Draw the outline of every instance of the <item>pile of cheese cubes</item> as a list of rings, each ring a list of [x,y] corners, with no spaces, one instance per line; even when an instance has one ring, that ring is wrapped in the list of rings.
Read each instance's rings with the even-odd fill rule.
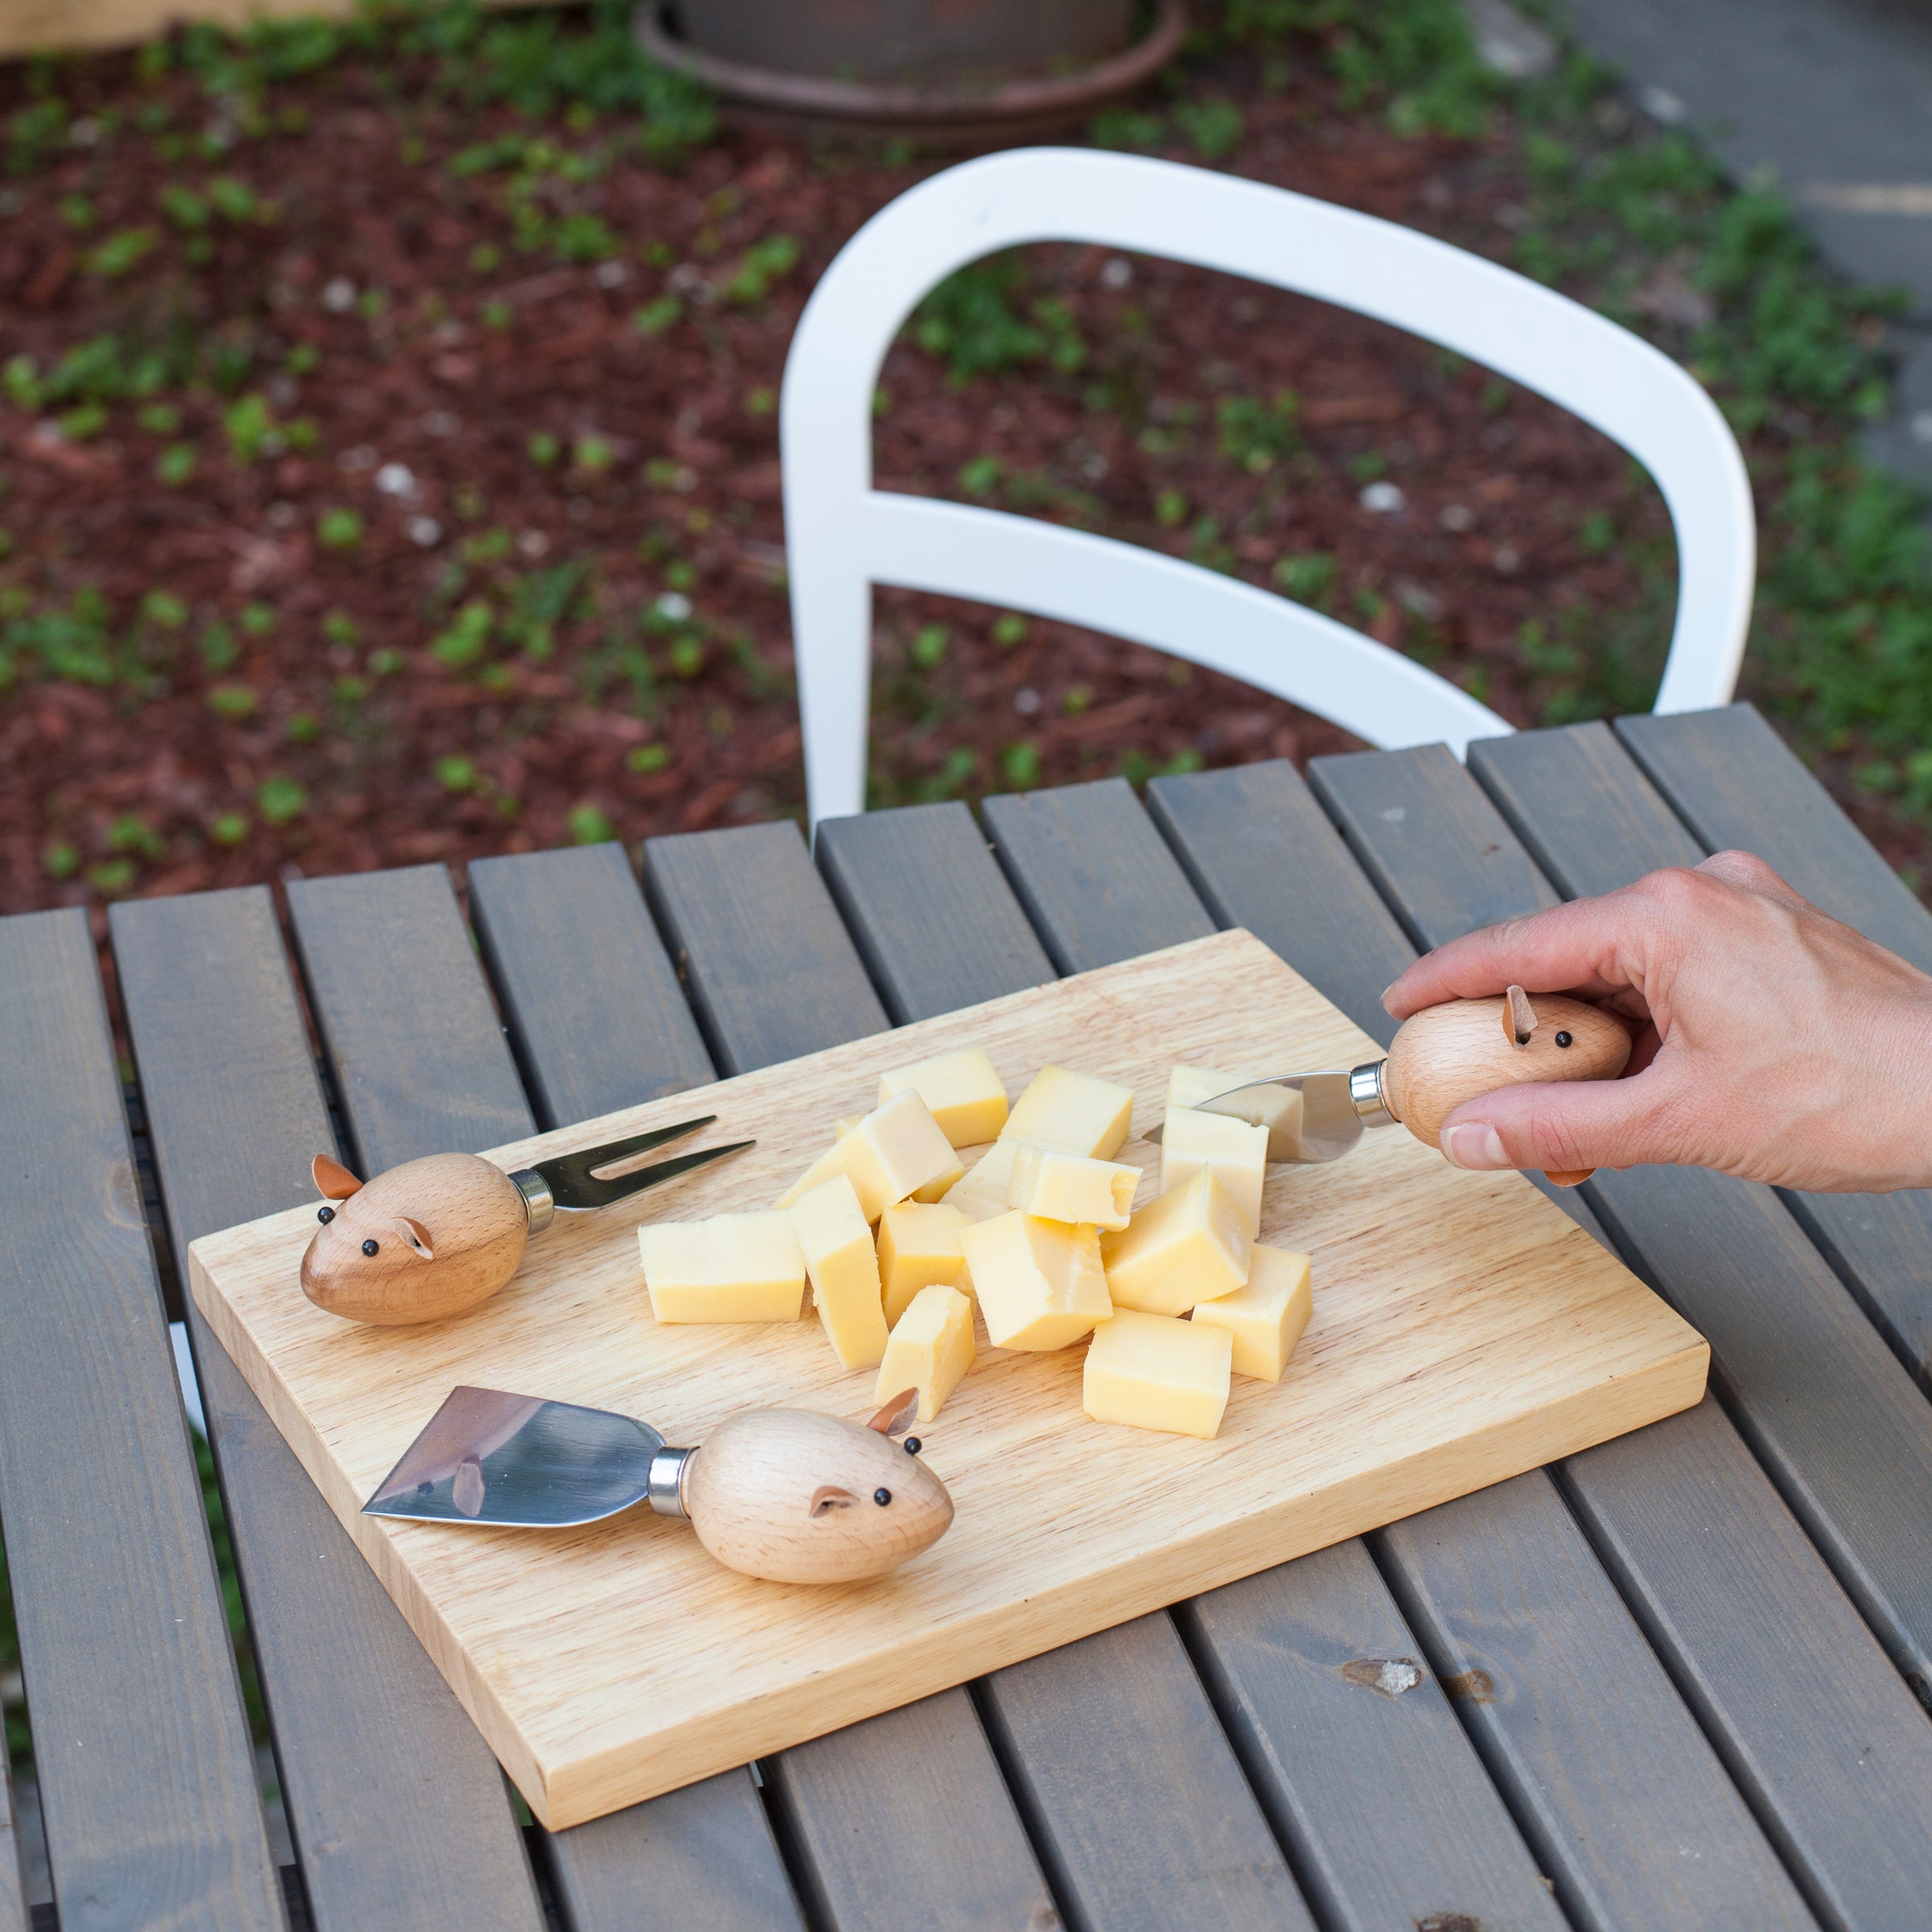
[[[660,1323],[797,1320],[807,1282],[830,1344],[847,1369],[877,1368],[879,1402],[916,1386],[921,1421],[931,1421],[976,1360],[974,1302],[993,1348],[1056,1351],[1088,1338],[1083,1404],[1094,1419],[1211,1438],[1217,1433],[1234,1373],[1277,1381],[1311,1313],[1309,1259],[1257,1241],[1269,1129],[1195,1109],[1199,1102],[1241,1084],[1245,1075],[1184,1066],[1172,1071],[1163,1126],[1159,1195],[1133,1212],[1141,1170],[1113,1159],[1127,1138],[1134,1095],[1129,1088],[1055,1065],[1042,1068],[1013,1106],[988,1054],[969,1048],[886,1073],[874,1112],[840,1124],[833,1145],[782,1195],[772,1210],[640,1228],[643,1269],[654,1316]],[[985,1147],[968,1172],[959,1150]]]

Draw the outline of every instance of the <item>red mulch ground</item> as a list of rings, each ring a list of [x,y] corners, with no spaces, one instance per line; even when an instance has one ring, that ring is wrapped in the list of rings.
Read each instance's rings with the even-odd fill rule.
[[[0,252],[8,348],[40,363],[105,331],[155,336],[175,319],[253,357],[237,394],[260,393],[277,421],[313,423],[313,448],[238,460],[213,390],[180,394],[178,429],[145,430],[131,402],[79,441],[0,401],[10,609],[42,609],[94,585],[143,660],[139,683],[101,688],[30,672],[0,699],[0,910],[522,849],[613,829],[625,838],[768,817],[801,806],[773,401],[796,315],[815,276],[865,217],[932,167],[733,133],[672,171],[628,158],[561,200],[607,223],[624,253],[598,266],[517,252],[501,174],[452,175],[452,154],[523,122],[433,103],[356,61],[274,93],[308,109],[307,131],[242,138],[217,163],[168,162],[131,118],[158,101],[187,130],[208,121],[208,100],[184,77],[145,83],[116,60],[67,85],[78,113],[119,108],[130,124],[9,189]],[[1662,504],[1610,444],[1557,411],[1378,325],[1204,273],[1059,247],[1034,251],[1020,303],[1057,295],[1089,348],[1077,374],[1032,368],[956,385],[936,356],[902,344],[886,369],[877,467],[886,485],[956,495],[963,466],[994,458],[993,497],[1269,579],[1283,556],[1331,555],[1335,613],[1443,668],[1517,722],[1538,722],[1551,688],[1525,665],[1518,634],[1568,607],[1640,604],[1642,558],[1669,548]],[[1067,627],[894,592],[881,596],[873,775],[881,802],[1347,748],[1338,730],[1236,684]],[[1202,83],[1240,105],[1248,131],[1224,165],[1501,253],[1520,185],[1506,147],[1397,138],[1373,114],[1345,114],[1310,68],[1273,93],[1240,61]],[[1217,446],[1217,406],[1287,389],[1299,396],[1299,448],[1252,472]],[[273,218],[212,224],[213,258],[194,264],[158,196],[217,174],[246,183]],[[762,300],[729,292],[749,248],[785,235],[803,251]],[[575,564],[578,605],[534,640],[506,617]],[[473,600],[497,613],[477,662],[452,667],[428,648]],[[100,237],[145,226],[163,239],[118,280],[86,266]],[[320,520],[345,509],[363,519],[356,548],[319,543]],[[186,605],[185,622],[139,621],[141,601],[158,590]],[[193,445],[192,481],[156,480],[164,448]],[[633,317],[673,295],[679,319],[646,334]],[[1364,479],[1402,492],[1397,513],[1364,507]],[[594,149],[605,136],[554,130],[560,147]],[[62,210],[74,195],[92,204],[85,233]],[[21,97],[19,72],[0,80],[0,113]]]

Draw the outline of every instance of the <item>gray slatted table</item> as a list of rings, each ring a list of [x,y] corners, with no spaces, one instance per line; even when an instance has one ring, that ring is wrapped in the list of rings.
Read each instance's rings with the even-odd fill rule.
[[[200,1232],[306,1199],[312,1152],[373,1166],[575,1121],[1238,923],[1250,927],[1372,1033],[1389,1035],[1378,994],[1422,944],[1730,844],[1750,844],[1830,909],[1932,964],[1932,923],[1748,708],[1496,740],[1461,766],[1428,750],[1323,762],[1309,785],[1278,762],[1155,782],[1144,805],[1122,782],[887,813],[824,827],[814,856],[788,824],[650,841],[638,877],[614,846],[478,862],[464,910],[437,867],[296,884],[283,924],[262,889],[117,907],[116,977],[166,1224],[142,1230],[122,1088],[84,921],[68,913],[0,923],[0,1495],[60,1924],[93,1926],[874,1928],[1307,1926],[1328,1932],[1917,1926],[1932,1894],[1932,1728],[1919,1699],[1932,1669],[1932,1201],[1785,1197],[1694,1174],[1604,1174],[1568,1202],[1712,1337],[1715,1395],[1687,1416],[599,1823],[553,1836],[528,1825],[473,1731],[195,1312],[188,1315],[297,1863],[275,1873],[167,1346],[150,1237],[175,1257]],[[7,1789],[0,1779],[0,1932],[25,1925]]]

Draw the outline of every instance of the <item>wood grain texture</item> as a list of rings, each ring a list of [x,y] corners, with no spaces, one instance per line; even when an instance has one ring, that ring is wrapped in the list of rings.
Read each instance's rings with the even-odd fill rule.
[[[1932,1413],[1773,1195],[1699,1170],[1652,1167],[1600,1174],[1588,1191],[1620,1245],[1709,1335],[1714,1352],[1713,1378],[1756,1453],[1899,1666],[1925,1680],[1926,1551],[1932,1548],[1932,1474],[1926,1443]],[[1739,1690],[1725,1710],[1740,1717],[1765,1715],[1750,1690],[1765,1678],[1858,1669],[1857,1656],[1841,1659],[1819,1633],[1814,1565],[1783,1567],[1777,1658],[1740,1641],[1723,1611],[1736,1588],[1729,1565],[1698,1558],[1699,1545],[1674,1573],[1700,1604],[1637,1606],[1647,1618],[1673,1610],[1709,1640],[1699,1668]],[[1439,759],[1426,775],[1445,795],[1440,811],[1411,813],[1383,839],[1382,865],[1398,890],[1419,878],[1426,903],[1439,904],[1467,850],[1461,840],[1430,840],[1415,825],[1486,823],[1530,865],[1507,828],[1476,792],[1473,778]],[[1373,812],[1377,764],[1388,768],[1396,795],[1413,800],[1422,786],[1408,753],[1381,753],[1356,762],[1355,795],[1364,825],[1388,824]],[[1818,1802],[1839,1803],[1836,1856],[1856,1860],[1868,1823],[1843,1787],[1825,1777]],[[1647,1435],[1658,1489],[1695,1481],[1668,1430]],[[1872,1698],[1909,1699],[1905,1686],[1892,1676],[1866,1688]],[[1715,1740],[1729,1759],[1748,1747],[1728,1735]],[[1816,1761],[1828,1760],[1830,1738],[1820,1739]]]
[[[512,1806],[494,1758],[188,1298],[187,1319],[262,1682],[274,1719],[279,1777],[314,1924],[320,1932],[441,1932],[456,1922],[481,1932],[535,1932],[542,1918]],[[109,914],[116,967],[178,1268],[185,1279],[188,1242],[239,1219],[313,1202],[308,1158],[333,1139],[270,894],[254,889],[121,903]]]
[[[56,1902],[69,1928],[258,1928],[285,1924],[281,1889],[269,1846],[229,1637],[133,1166],[120,1084],[86,914],[71,909],[0,919],[0,1163],[6,1212],[0,1216],[0,1509]]]
[[[885,1031],[890,1022],[869,980],[795,824],[782,821],[716,832],[669,836],[646,841],[645,881],[650,902],[672,947],[716,1063],[736,1073],[785,1059],[799,1014],[810,1013],[811,1034],[824,1045]],[[786,997],[774,1003],[768,964],[774,947],[783,955]],[[783,908],[783,928],[770,924],[777,908]]]
[[[817,829],[814,857],[895,1025],[933,1016],[1054,978],[1055,968],[1001,876],[999,868],[966,806],[956,801],[822,822]]]
[[[474,1150],[528,1133],[535,1125],[444,868],[430,865],[292,882],[287,890],[291,919],[315,1017],[354,1147],[350,1164],[364,1176],[426,1154]]]
[[[1214,928],[1169,849],[1137,807],[1125,779],[1113,778],[1094,783],[986,799],[982,809],[1000,862],[1059,972],[1077,973],[1205,935]]]
[[[1554,1714],[1550,1725],[1512,1728],[1492,1752],[1492,1767],[1508,1790],[1541,1792],[1543,1808],[1563,1827],[1540,1831],[1537,1842],[1568,1897],[1635,1896],[1666,1924],[1688,1881],[1675,1852],[1647,1833],[1658,1798],[1689,1817],[1722,1820],[1735,1815],[1736,1794],[1717,1771],[1681,1698],[1659,1687],[1658,1673],[1627,1670],[1630,1647],[1643,1642],[1627,1611],[1606,1625],[1602,1606],[1615,1599],[1600,1565],[1569,1579],[1576,1594],[1530,1632],[1518,1631],[1504,1609],[1519,1594],[1518,1570],[1539,1565],[1558,1584],[1570,1575],[1564,1547],[1544,1548],[1534,1492],[1540,1479],[1527,1478],[1499,1493],[1505,1517],[1485,1535],[1463,1535],[1450,1511],[1433,1518],[1443,1558],[1468,1573],[1494,1668],[1534,1687]],[[1251,852],[1289,844],[1240,822],[1216,827],[1199,798],[1190,815],[1171,815],[1192,866],[1231,905],[1269,914],[1295,949],[1295,964],[1326,991],[1373,1000],[1389,976],[1385,960],[1363,949],[1359,935],[1370,923],[1348,897],[1374,891],[1360,869],[1336,879],[1321,840],[1299,832],[1290,848],[1312,849],[1325,861],[1315,884],[1307,886],[1291,869],[1254,866]],[[1563,1732],[1598,1738],[1602,1762],[1619,1770],[1594,1789],[1575,1785],[1556,1745]],[[1422,854],[1424,867],[1493,859],[1484,849],[1508,831],[1476,812],[1474,840],[1446,839],[1439,851]],[[1420,1604],[1422,1581],[1391,1538],[1379,1544],[1405,1600]],[[1257,808],[1299,811],[1308,795],[1286,774],[1268,787]],[[1161,783],[1167,797],[1182,783],[1211,787],[1226,774]],[[1356,1837],[1340,1839],[1337,1856],[1360,1863]],[[1335,916],[1302,917],[1311,905],[1341,908]],[[1517,1817],[1535,1831],[1535,1812],[1518,1805]],[[1404,819],[1372,821],[1393,828],[1408,824]],[[1373,1866],[1358,1882],[1373,1883]]]
[[[886,1901],[904,1922],[962,1930],[1001,1922],[1018,1896],[1030,1911],[1052,1908],[1016,1810],[976,1717],[963,1698],[941,1696],[826,1734],[771,1761],[766,1772],[787,1816],[803,1884],[823,1905],[868,1922]],[[685,967],[695,984],[726,983],[741,995],[719,1007],[720,1046],[741,1069],[761,1055],[767,1063],[807,1053],[844,1038],[873,994],[857,950],[823,940],[821,971],[799,976],[788,935],[795,925],[817,931],[824,920],[826,885],[782,838],[762,843],[763,898],[752,918],[695,922]],[[707,834],[677,849],[677,884],[685,902],[699,910],[729,899],[745,841],[729,832]],[[874,1813],[886,1792],[919,1794],[923,1829],[890,1837],[873,1829]],[[962,1859],[954,1821],[971,1814],[989,1856]]]
[[[1887,1666],[1883,1654],[1714,1402],[1662,1426],[1673,1439],[1674,1481],[1659,1482],[1643,1438],[1571,1459],[1564,1480],[1599,1548],[1620,1578],[1679,1686],[1697,1708],[1827,1924],[1879,1929],[1922,1923],[1932,1872],[1932,1726]],[[1730,1584],[1720,1596],[1703,1587],[1703,1572],[1717,1564]],[[1712,1658],[1753,1657],[1754,1670],[1712,1670]],[[1792,1620],[1802,1620],[1807,1657],[1792,1655]]]
[[[1682,1925],[1709,1932],[1803,1932],[1814,1922],[1784,1867],[1546,1472],[1537,1472],[1391,1525],[1373,1539],[1433,1665],[1532,1840],[1572,1922],[1592,1932]],[[1642,1434],[1646,1449],[1630,1463],[1639,1488],[1655,1489],[1655,1439],[1682,1422],[1675,1418]]]
[[[800,1852],[819,1921],[844,1932],[904,1932],[908,1926],[966,1932],[995,1926],[1016,1932],[1052,1932],[1062,1923],[993,1760],[968,1690],[957,1687],[779,1754],[763,1767]]]
[[[1339,1932],[1380,1932],[1382,1928],[1463,1922],[1554,1932],[1566,1922],[1363,1543],[1352,1540],[1196,1599],[1175,1615],[1258,1796],[1283,1841],[1296,1847],[1298,1875],[1323,1926]]]
[[[1336,829],[1287,760],[1274,760],[1201,774],[1154,779],[1147,788],[1147,809],[1218,927],[1245,927],[1302,974],[1385,1048],[1396,1026],[1381,1004],[1380,992],[1412,963],[1415,950],[1381,897],[1369,886]]]
[[[460,918],[423,915],[409,935],[415,954],[406,972],[387,950],[389,922],[422,907],[454,909],[446,877],[437,868],[439,879],[416,890],[419,873],[372,874],[324,882],[340,890],[318,900],[316,948],[330,970],[310,980],[319,1026],[336,1049],[344,1094],[376,1100],[353,1124],[365,1148],[385,1166],[440,1148],[451,1137],[513,1113],[526,1133],[535,1128],[477,962]],[[566,1835],[550,1840],[546,1854],[562,1890],[581,1893],[586,1908],[610,1901],[615,1926],[627,1926],[641,1899],[680,1881],[677,1857],[650,1808],[633,1808],[626,1826],[613,1818],[580,1872],[576,1839]],[[729,1776],[707,1780],[710,1797],[685,1796],[678,1814],[687,1820],[702,1811],[712,1844],[729,1843],[750,1882],[715,1893],[708,1914],[686,1922],[704,1932],[795,1924],[795,1915],[762,1814],[729,1798]],[[419,1108],[386,1104],[392,1057],[423,1083]],[[365,956],[375,966],[366,981],[357,980],[357,961]],[[628,1887],[619,1890],[613,1876],[620,1864],[628,1864]],[[768,1918],[757,1913],[778,1899],[785,1909]],[[581,1918],[575,1932],[591,1932],[599,1922]],[[499,938],[510,915],[499,903]],[[749,1789],[749,1774],[741,1768],[730,1773]],[[628,1836],[629,1854],[619,1858],[619,1836]],[[425,1018],[424,999],[437,1004]]]
[[[1659,863],[1694,864],[1719,844],[1745,842],[1837,916],[1924,962],[1932,956],[1932,919],[1916,903],[1900,905],[1901,883],[1804,768],[1748,706],[1669,720],[1669,732],[1631,734],[1685,790],[1688,808],[1699,811],[1710,836],[1694,836],[1606,725],[1535,734],[1482,745],[1470,765],[1520,832],[1530,823],[1531,848],[1553,880],[1569,895],[1611,890]],[[1906,1191],[1887,1195],[1785,1195],[1782,1197],[1908,1370],[1932,1388],[1932,1192]]]
[[[649,1414],[672,1440],[697,1441],[734,1410],[770,1403],[869,1414],[869,1377],[844,1374],[811,1322],[744,1330],[661,1327],[648,1321],[629,1217],[593,1216],[551,1229],[510,1288],[464,1317],[427,1330],[374,1331],[332,1320],[288,1286],[313,1216],[300,1210],[204,1240],[190,1250],[193,1293],[324,1492],[399,1602],[539,1817],[572,1823],[899,1703],[1674,1411],[1702,1392],[1702,1341],[1517,1177],[1460,1174],[1406,1135],[1387,1134],[1330,1169],[1286,1171],[1264,1201],[1263,1236],[1313,1254],[1323,1301],[1283,1382],[1237,1387],[1216,1442],[1101,1430],[1080,1414],[1077,1354],[994,1356],[961,1385],[925,1451],[953,1493],[959,1517],[935,1550],[877,1583],[827,1589],[749,1583],[716,1566],[679,1526],[630,1516],[552,1538],[361,1517],[357,1509],[449,1388],[460,1380]],[[1214,1064],[1261,1027],[1318,1060],[1367,1051],[1361,1034],[1249,936],[1234,932],[720,1084],[706,1095],[726,1136],[755,1130],[755,1149],[658,1193],[655,1213],[696,1216],[773,1197],[822,1146],[825,1123],[852,1109],[890,1067],[968,1043],[985,1045],[1010,1084],[1051,1060],[1133,1085],[1151,1125],[1174,1060]],[[665,1125],[687,1103],[670,1100],[492,1153],[506,1167],[526,1165],[571,1141]],[[625,1643],[642,1569],[663,1636],[646,1681]]]
[[[471,915],[539,1125],[547,1129],[707,1083],[714,1073],[700,1033],[621,845],[603,844],[474,861],[467,872]]]
[[[1151,1616],[1001,1671],[983,1685],[980,1699],[1056,1887],[1075,1925],[1097,1926],[1213,1926],[1237,1932],[1315,1932],[1315,1926],[1167,1616]],[[1195,1767],[1195,1781],[1184,1792],[1189,1861],[1175,1860],[1172,1818],[1179,1794],[1164,1774],[1174,1757]],[[1104,1802],[1125,1819],[1154,1827],[1099,1838],[1089,1827],[1096,1776],[1104,1779]],[[1078,1728],[1064,1721],[1069,1706],[1085,1715]],[[1118,1695],[1123,1681],[1134,1686],[1132,1698]]]

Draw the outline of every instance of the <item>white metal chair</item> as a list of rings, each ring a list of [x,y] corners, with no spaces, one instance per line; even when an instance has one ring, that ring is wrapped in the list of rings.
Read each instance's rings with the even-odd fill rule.
[[[1043,148],[1008,151],[952,167],[909,191],[873,217],[845,246],[811,294],[788,355],[780,409],[787,559],[811,823],[864,810],[873,583],[926,589],[1089,626],[1230,674],[1315,712],[1381,748],[1445,741],[1461,758],[1470,739],[1509,733],[1506,722],[1445,679],[1356,630],[1286,599],[1167,555],[1022,516],[872,489],[873,399],[886,352],[916,303],[947,274],[986,254],[1028,242],[1076,241],[1177,258],[1321,298],[1390,323],[1482,363],[1561,404],[1620,444],[1645,466],[1667,500],[1679,548],[1678,609],[1656,709],[1670,712],[1726,703],[1734,686],[1752,607],[1756,528],[1746,471],[1728,427],[1703,388],[1667,357],[1604,317],[1508,270],[1397,225],[1268,185],[1159,160],[1081,150]]]

